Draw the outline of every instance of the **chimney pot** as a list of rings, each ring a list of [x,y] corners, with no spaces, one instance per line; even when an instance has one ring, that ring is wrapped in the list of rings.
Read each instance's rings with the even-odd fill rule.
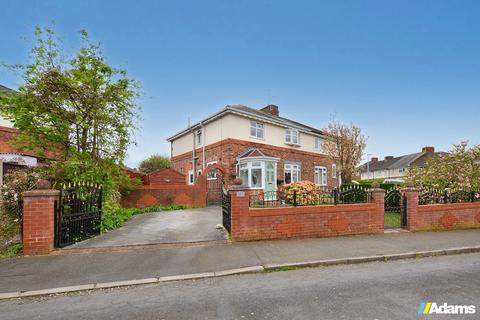
[[[278,106],[271,104],[268,105],[260,109],[260,111],[261,111],[268,114],[275,116],[279,116],[279,110]]]

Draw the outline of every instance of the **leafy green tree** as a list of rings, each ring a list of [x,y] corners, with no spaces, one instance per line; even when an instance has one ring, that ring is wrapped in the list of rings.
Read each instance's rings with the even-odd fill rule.
[[[145,173],[150,173],[157,170],[165,168],[169,168],[171,164],[170,159],[168,156],[164,156],[157,154],[153,154],[155,155],[152,155],[146,159],[140,162],[139,169],[141,171]]]
[[[51,28],[36,28],[36,44],[32,50],[32,63],[25,65],[11,65],[6,67],[22,73],[24,84],[14,93],[8,93],[0,95],[0,114],[14,123],[21,133],[14,143],[39,155],[54,154],[54,160],[39,169],[42,176],[48,178],[54,183],[86,181],[104,185],[105,207],[118,205],[120,192],[127,191],[133,187],[132,181],[123,173],[123,162],[129,145],[135,142],[133,137],[140,110],[137,100],[139,87],[137,82],[127,77],[127,71],[109,66],[98,44],[91,42],[86,31],[81,31],[81,48],[69,57],[60,49],[59,42]]]

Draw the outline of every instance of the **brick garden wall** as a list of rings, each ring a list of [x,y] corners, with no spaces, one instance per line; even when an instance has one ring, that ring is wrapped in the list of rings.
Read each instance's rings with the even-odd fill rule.
[[[129,195],[122,198],[122,207],[131,207],[142,208],[157,205],[182,204],[191,207],[202,207],[207,205],[207,197],[209,196],[206,176],[206,173],[215,167],[222,174],[225,170],[221,165],[210,165],[197,180],[195,185],[190,185],[186,184],[186,177],[182,174],[172,169],[163,169],[152,173],[142,178],[145,184],[132,191]]]
[[[407,208],[407,228],[411,231],[442,230],[480,228],[480,202],[466,203],[437,204],[425,205],[418,205],[418,191],[414,189],[407,189],[403,191],[407,198],[408,207]]]
[[[380,189],[372,189],[371,203],[313,206],[266,208],[249,208],[249,189],[235,189],[231,191],[232,219],[231,236],[233,240],[239,241],[309,237],[323,237],[359,234],[375,234],[384,232],[384,191]]]

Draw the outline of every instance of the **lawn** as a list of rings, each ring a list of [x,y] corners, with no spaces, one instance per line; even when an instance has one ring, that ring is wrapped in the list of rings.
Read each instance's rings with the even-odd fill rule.
[[[400,228],[400,213],[398,212],[385,212],[384,217],[384,223],[385,227],[391,227]]]

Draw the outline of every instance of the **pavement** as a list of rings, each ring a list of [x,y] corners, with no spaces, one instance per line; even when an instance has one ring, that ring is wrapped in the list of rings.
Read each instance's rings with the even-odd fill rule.
[[[326,320],[349,319],[478,319],[480,305],[480,254],[471,254],[420,259],[337,266],[326,268],[310,268],[291,271],[256,274],[165,283],[153,285],[85,292],[47,297],[0,301],[1,319],[43,319],[54,320],[74,317],[80,319],[267,319],[322,319]],[[476,315],[428,315],[419,317],[417,313],[420,303],[425,301],[476,306]]]
[[[226,235],[222,229],[217,229],[216,226],[222,223],[222,216],[221,207],[217,206],[211,206],[205,208],[191,209],[172,211],[167,211],[137,215],[125,223],[123,227],[68,247],[69,248],[95,248],[147,244],[192,242],[226,240]]]
[[[259,266],[268,269],[286,265],[323,265],[312,261],[325,261],[337,259],[336,261],[355,262],[365,261],[364,257],[377,257],[387,259],[384,255],[396,255],[408,253],[407,257],[415,257],[415,253],[436,250],[441,250],[464,247],[480,247],[480,230],[458,230],[445,232],[391,233],[379,235],[369,235],[342,237],[250,242],[184,245],[173,247],[146,246],[140,247],[133,246],[120,252],[67,253],[61,252],[54,255],[23,257],[0,262],[0,293],[5,293],[109,282],[215,272],[232,269]]]

